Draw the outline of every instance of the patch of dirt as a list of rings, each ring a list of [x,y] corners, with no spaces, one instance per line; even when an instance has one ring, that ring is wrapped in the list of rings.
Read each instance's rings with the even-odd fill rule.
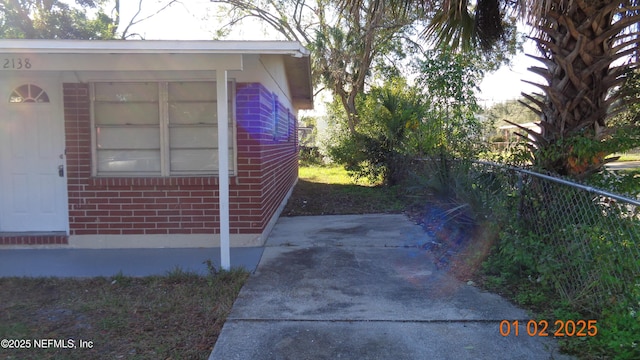
[[[84,314],[65,308],[51,307],[53,308],[44,308],[36,311],[36,317],[41,325],[51,329],[61,329],[73,331],[86,330],[93,329],[89,318]]]
[[[316,183],[306,180],[300,179],[294,189],[282,213],[283,216],[339,215],[350,214],[385,213],[400,213],[403,207],[402,202],[392,189],[383,187],[371,187],[355,185],[333,184]]]

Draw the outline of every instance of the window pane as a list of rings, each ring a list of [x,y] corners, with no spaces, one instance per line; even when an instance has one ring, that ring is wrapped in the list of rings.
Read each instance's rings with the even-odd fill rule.
[[[173,124],[213,124],[217,123],[217,110],[216,103],[194,102],[192,103],[185,102],[181,103],[169,103],[169,121]]]
[[[160,133],[158,128],[140,128],[118,127],[110,128],[98,127],[96,130],[97,149],[160,149]]]
[[[178,149],[174,150],[171,150],[171,171],[174,172],[192,173],[199,172],[213,172],[218,170],[218,153],[217,149]],[[233,151],[229,151],[229,165],[232,169],[233,160]]]
[[[170,142],[171,148],[218,148],[218,142],[217,127],[172,127],[170,130]],[[232,131],[229,131],[228,138],[228,144],[231,149],[233,145],[233,135]]]
[[[169,102],[178,101],[215,101],[217,97],[216,84],[215,82],[173,82],[169,84]]]
[[[97,175],[118,176],[143,176],[209,174],[216,173],[218,168],[218,151],[216,82],[188,82],[128,83],[94,83],[93,113],[95,125],[95,148],[97,159]],[[234,152],[233,95],[231,91],[228,101],[229,111],[229,153],[230,167],[235,168]]]
[[[95,97],[96,101],[127,102],[158,102],[159,97],[158,92],[158,83],[95,83]]]
[[[150,124],[159,124],[159,115],[158,104],[150,103],[137,103],[133,104],[125,103],[95,103],[95,118],[96,124],[105,125],[124,125],[129,124],[133,125]]]
[[[10,96],[9,103],[49,103],[49,98],[47,94],[43,89],[36,85],[32,84],[26,84],[20,86],[14,90]]]
[[[98,150],[97,154],[98,160],[98,174],[111,173],[136,173],[148,175],[160,175],[160,150]]]

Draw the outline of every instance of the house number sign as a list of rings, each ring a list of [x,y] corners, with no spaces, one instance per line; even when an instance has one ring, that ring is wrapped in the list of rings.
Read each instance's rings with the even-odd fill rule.
[[[31,58],[25,58],[18,57],[14,58],[2,58],[0,65],[3,70],[12,70],[31,69],[32,65],[30,59]]]

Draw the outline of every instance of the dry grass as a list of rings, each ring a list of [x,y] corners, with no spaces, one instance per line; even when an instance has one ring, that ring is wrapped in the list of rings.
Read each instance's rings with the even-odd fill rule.
[[[215,275],[202,276],[175,271],[167,276],[138,278],[123,277],[80,279],[35,278],[0,278],[0,339],[23,339],[22,345],[30,345],[31,349],[0,349],[0,359],[206,359],[210,353],[234,301],[248,274],[242,271],[223,272]],[[70,338],[76,348],[34,348],[39,339],[65,340],[65,345],[71,345]],[[80,340],[92,342],[93,348],[80,348]]]

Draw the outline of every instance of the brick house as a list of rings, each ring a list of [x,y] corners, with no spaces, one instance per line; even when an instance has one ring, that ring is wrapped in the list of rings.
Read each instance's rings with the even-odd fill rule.
[[[297,180],[297,110],[312,108],[312,89],[308,51],[295,42],[258,41],[86,41],[64,40],[0,40],[0,128],[0,247],[142,248],[153,247],[213,247],[230,242],[231,246],[261,246],[280,213]]]

